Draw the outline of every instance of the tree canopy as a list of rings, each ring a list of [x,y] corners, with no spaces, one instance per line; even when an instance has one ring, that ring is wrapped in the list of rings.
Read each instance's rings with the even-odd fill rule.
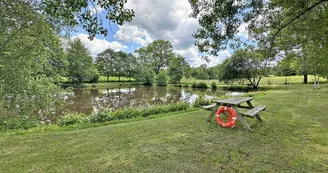
[[[267,49],[272,48],[280,50],[285,49],[292,50],[297,46],[306,46],[309,42],[314,41],[325,42],[327,37],[321,37],[326,34],[326,24],[327,14],[328,1],[324,0],[311,0],[307,1],[293,0],[273,0],[269,1],[255,0],[215,0],[211,1],[207,0],[189,0],[193,10],[191,16],[196,17],[199,21],[200,27],[193,36],[197,39],[196,44],[200,51],[216,55],[219,51],[224,49],[228,46],[236,49],[248,44],[255,44],[250,40],[242,40],[237,34],[242,25],[246,26],[249,33],[249,38],[256,41],[255,43],[266,48],[268,54],[274,54],[278,52]]]
[[[253,50],[237,50],[232,56],[232,57],[226,60],[220,65],[219,80],[221,80],[227,82],[232,82],[240,80],[247,80],[255,89],[258,88],[259,83],[263,77],[267,74],[267,65],[262,56],[257,52]]]

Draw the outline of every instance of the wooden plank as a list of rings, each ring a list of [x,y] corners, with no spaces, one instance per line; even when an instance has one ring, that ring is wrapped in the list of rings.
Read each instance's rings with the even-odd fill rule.
[[[236,111],[237,115],[237,120],[242,123],[245,128],[251,132],[252,132],[252,130],[246,121],[241,115],[241,114],[238,110],[237,106],[233,106],[233,109]]]
[[[211,113],[207,119],[207,120],[209,123],[215,114],[217,110],[220,106],[220,104],[216,104],[213,109]]]
[[[204,109],[208,110],[214,107],[215,107],[216,104],[210,104],[212,105],[208,105],[201,107]]]
[[[254,98],[250,97],[231,97],[233,98],[228,98],[220,100],[213,100],[212,102],[218,103],[226,105],[226,104],[231,105],[239,105],[244,102],[249,102]]]
[[[262,105],[261,105],[259,106],[258,106],[250,110],[245,113],[242,114],[248,116],[252,117],[256,116],[258,113],[266,109],[266,106]]]

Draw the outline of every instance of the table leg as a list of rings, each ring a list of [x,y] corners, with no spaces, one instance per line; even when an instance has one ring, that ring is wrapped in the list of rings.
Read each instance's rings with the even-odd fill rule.
[[[259,115],[260,114],[256,114],[255,116],[258,121],[262,122],[262,120]]]
[[[221,104],[216,104],[213,108],[213,109],[211,113],[207,119],[207,120],[209,123],[215,114],[220,105]]]
[[[248,101],[246,102],[249,107],[250,108],[254,108],[254,106],[250,103],[252,102]]]
[[[252,131],[252,130],[246,121],[242,116],[240,112],[238,110],[237,106],[232,106],[232,108],[236,111],[237,115],[237,120],[241,122],[245,128],[246,128],[250,131]]]

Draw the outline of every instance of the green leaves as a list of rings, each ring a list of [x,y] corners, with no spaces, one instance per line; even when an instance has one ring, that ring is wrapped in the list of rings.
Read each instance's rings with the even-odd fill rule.
[[[67,59],[69,63],[68,74],[68,76],[73,83],[74,81],[74,84],[79,85],[83,84],[83,82],[92,80],[97,74],[98,73],[93,63],[93,59],[89,51],[81,41],[81,40],[77,38],[70,42],[69,43],[69,47],[67,50]]]
[[[133,15],[134,17],[134,11],[131,9],[127,9],[123,7],[127,1],[125,0],[98,0],[100,1],[92,0],[77,0],[73,1],[51,0],[43,0],[40,5],[43,12],[55,26],[60,27],[68,26],[73,27],[79,25],[89,33],[89,38],[92,39],[98,34],[107,35],[109,29],[104,27],[104,22],[98,9],[103,9],[106,13],[106,18],[111,22],[121,25],[132,20]]]
[[[220,66],[219,75],[219,80],[221,80],[227,82],[231,82],[243,80],[247,80],[254,87],[252,88],[257,88],[261,79],[265,75],[267,71],[266,67],[267,65],[263,58],[255,51],[253,50],[237,50],[232,56],[232,57],[223,62]]]

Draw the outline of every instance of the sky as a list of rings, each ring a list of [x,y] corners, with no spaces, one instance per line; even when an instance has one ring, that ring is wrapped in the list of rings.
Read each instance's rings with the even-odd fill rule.
[[[94,57],[99,53],[108,48],[111,48],[116,51],[133,52],[137,49],[145,46],[155,40],[160,39],[171,41],[175,53],[182,55],[192,67],[197,67],[203,64],[209,66],[213,66],[223,62],[226,58],[230,57],[233,52],[231,49],[220,51],[218,56],[209,56],[210,62],[207,62],[201,58],[202,55],[194,44],[195,40],[192,36],[199,26],[197,19],[189,17],[189,15],[192,11],[188,0],[129,0],[125,7],[134,10],[135,14],[134,18],[130,23],[126,23],[121,26],[107,22],[104,27],[110,28],[107,36],[97,35],[91,42],[88,38],[87,33],[80,28],[77,28],[76,32],[72,32],[72,39],[76,38],[80,38]],[[239,29],[238,35],[243,38],[248,38],[248,34],[246,29],[246,25],[243,24]],[[106,11],[100,8],[97,8],[97,12],[104,18]]]

